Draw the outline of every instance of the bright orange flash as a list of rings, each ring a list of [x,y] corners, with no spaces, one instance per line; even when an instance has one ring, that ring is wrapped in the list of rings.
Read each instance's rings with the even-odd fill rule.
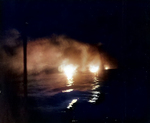
[[[109,68],[110,67],[105,67],[105,70],[108,70]]]
[[[75,66],[71,64],[69,65],[64,66],[63,70],[65,73],[68,79],[72,79],[72,77],[76,70],[77,66]]]
[[[94,65],[90,66],[89,70],[93,73],[97,72],[99,70],[99,66],[92,66]]]

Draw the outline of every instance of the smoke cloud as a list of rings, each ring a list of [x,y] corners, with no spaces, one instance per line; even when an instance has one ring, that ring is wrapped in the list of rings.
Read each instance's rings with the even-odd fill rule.
[[[89,65],[95,65],[100,66],[101,69],[104,69],[105,66],[109,66],[109,68],[116,68],[116,62],[110,62],[114,60],[110,59],[110,57],[103,52],[98,50],[101,49],[97,46],[93,46],[87,43],[83,43],[65,36],[63,35],[53,35],[50,37],[34,39],[28,39],[27,48],[27,70],[29,75],[32,74],[39,73],[47,70],[58,69],[60,65],[65,64],[73,64],[78,66],[77,70],[83,72],[87,71]],[[1,53],[0,52],[1,61],[0,59],[1,64],[1,68],[5,71],[9,71],[18,74],[22,74],[23,72],[23,49],[21,36],[19,32],[15,29],[5,31],[5,35],[1,37],[1,43],[0,47]]]

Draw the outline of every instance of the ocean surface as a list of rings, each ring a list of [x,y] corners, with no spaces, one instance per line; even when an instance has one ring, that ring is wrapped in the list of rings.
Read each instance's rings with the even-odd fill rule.
[[[28,82],[28,91],[29,109],[31,113],[29,119],[31,123],[35,122],[39,123],[46,122],[44,123],[57,122],[79,122],[80,117],[82,116],[83,120],[87,120],[86,115],[87,111],[85,114],[83,107],[87,108],[91,108],[98,103],[102,102],[104,99],[104,94],[100,92],[102,91],[100,89],[103,85],[104,77],[93,73],[76,73],[72,78],[68,79],[64,73],[55,73],[51,74],[45,74],[38,76],[33,76],[29,77]],[[90,109],[89,109],[90,113],[95,113]]]
[[[69,80],[64,73],[41,73],[37,75],[32,75],[28,76],[28,94],[26,106],[26,110],[22,110],[20,106],[23,100],[23,92],[22,79],[16,79],[12,80],[8,79],[9,83],[13,83],[13,84],[9,84],[10,91],[8,91],[8,99],[11,105],[10,106],[12,117],[16,118],[25,118],[28,123],[70,123],[74,122],[81,123],[117,123],[148,123],[150,118],[150,110],[149,106],[150,100],[149,101],[150,91],[150,85],[148,81],[148,72],[144,70],[133,69],[125,70],[118,69],[114,70],[105,70],[102,72],[97,74],[91,73],[75,73]],[[14,82],[18,84],[19,82],[19,91],[18,91],[14,92],[15,88],[13,88]],[[16,92],[18,96],[16,98]],[[22,121],[25,119],[21,119]],[[20,120],[17,121],[20,122]]]

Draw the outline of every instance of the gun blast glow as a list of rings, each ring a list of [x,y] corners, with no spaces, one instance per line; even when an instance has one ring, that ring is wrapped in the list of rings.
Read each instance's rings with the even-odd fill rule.
[[[46,70],[50,70],[56,68],[58,68],[61,72],[63,71],[66,75],[68,79],[72,78],[73,74],[77,71],[85,72],[89,70],[93,73],[103,69],[112,69],[117,68],[117,67],[116,63],[111,61],[115,61],[114,59],[110,60],[110,57],[103,52],[101,51],[100,53],[98,45],[93,46],[89,44],[80,42],[62,35],[60,36],[56,36],[56,35],[49,38],[41,38],[28,41],[27,46],[27,67],[28,75],[36,73],[40,73],[45,71]],[[1,56],[0,63],[1,61],[0,67],[7,68],[2,70],[5,71],[11,71],[12,73],[21,74],[23,73],[23,49],[22,45],[18,45],[18,41],[21,42],[21,40],[19,32],[14,29],[10,30],[11,38],[11,40],[9,35],[2,39],[1,40],[0,51],[1,49],[0,56]],[[106,66],[108,67],[103,67]]]

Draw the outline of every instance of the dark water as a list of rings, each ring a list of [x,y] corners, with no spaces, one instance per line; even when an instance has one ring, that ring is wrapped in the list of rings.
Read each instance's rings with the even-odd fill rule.
[[[47,122],[45,123],[54,122],[78,122],[79,116],[82,115],[84,119],[84,114],[81,113],[78,117],[78,115],[75,116],[75,110],[79,110],[82,106],[80,105],[88,106],[92,106],[97,103],[102,101],[104,99],[104,95],[101,93],[100,88],[102,86],[103,78],[97,75],[89,73],[81,73],[76,74],[71,78],[73,79],[67,79],[67,77],[62,73],[56,73],[54,74],[44,74],[40,76],[36,77],[29,77],[29,83],[28,87],[29,97],[28,96],[29,102],[29,109],[32,114],[31,114],[29,119],[31,123],[34,122],[40,123],[41,122]],[[80,111],[76,112],[80,113]]]
[[[6,94],[8,101],[4,101],[6,102],[2,105],[5,105],[7,111],[2,110],[5,117],[3,121],[13,121],[12,118],[16,119],[17,123],[24,123],[26,118],[28,123],[69,123],[73,122],[82,123],[112,123],[116,122],[121,123],[148,123],[150,118],[150,110],[149,106],[150,102],[149,95],[150,97],[150,85],[148,81],[148,71],[135,69],[136,70],[121,70],[106,70],[98,75],[93,74],[89,73],[77,73],[73,76],[72,80],[68,80],[66,76],[62,73],[55,73],[47,74],[45,73],[37,75],[28,76],[28,97],[26,105],[28,109],[24,110],[21,104],[23,100],[22,80],[17,79],[11,80],[6,79],[8,84],[7,85],[7,94]],[[16,85],[19,85],[19,90],[15,91]],[[15,81],[18,84],[14,85]],[[16,98],[16,92],[18,96]],[[11,103],[7,105],[7,102]],[[3,93],[1,93],[2,98]],[[2,90],[2,92],[6,90]]]
[[[149,103],[149,99],[148,97],[149,93],[148,88],[149,90],[149,85],[147,76],[147,72],[143,70],[107,70],[109,71],[104,71],[98,75],[93,74],[89,73],[77,73],[74,77],[73,75],[73,80],[68,80],[64,74],[51,74],[38,76],[37,78],[29,78],[29,106],[30,114],[29,121],[32,123],[45,123],[56,122],[60,123],[71,122],[111,122],[139,122],[143,123],[148,121],[149,108],[148,107]]]

